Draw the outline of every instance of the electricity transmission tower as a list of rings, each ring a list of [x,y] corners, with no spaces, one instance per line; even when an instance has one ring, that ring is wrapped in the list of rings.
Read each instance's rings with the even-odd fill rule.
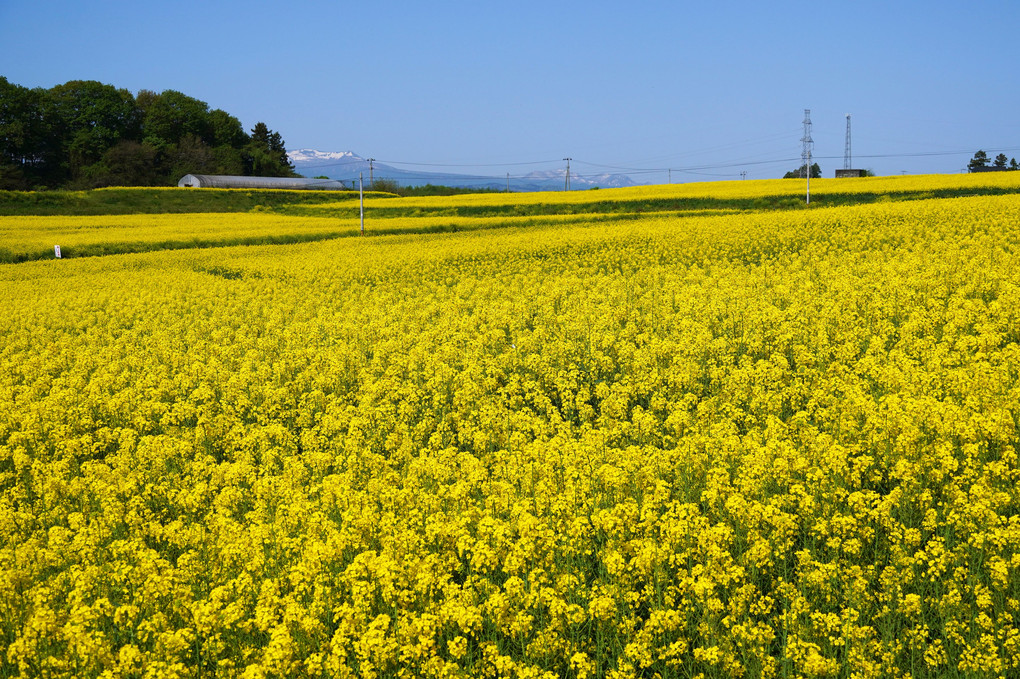
[[[812,125],[810,117],[810,109],[804,109],[805,116],[803,121],[804,129],[804,135],[802,139],[802,155],[805,171],[805,176],[807,180],[806,197],[806,203],[810,204],[810,188],[811,160],[813,141],[811,137],[811,129]]]
[[[374,166],[375,158],[369,158],[367,159],[370,164],[370,186],[374,186]]]
[[[845,141],[844,164],[844,170],[850,170],[852,165],[851,160],[851,114],[847,113],[846,116],[846,136]]]
[[[570,160],[573,159],[568,157],[563,159],[567,162],[566,169],[565,191],[570,191]]]

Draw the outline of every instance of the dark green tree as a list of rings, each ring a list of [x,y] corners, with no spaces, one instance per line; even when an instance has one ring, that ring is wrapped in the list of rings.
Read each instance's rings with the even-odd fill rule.
[[[214,160],[215,174],[230,175],[243,175],[245,166],[243,153],[242,149],[238,149],[226,146],[220,146],[213,149],[212,150]]]
[[[988,167],[989,161],[987,153],[982,150],[978,150],[968,164],[968,171],[973,172],[983,168]]]
[[[225,146],[238,149],[243,148],[249,139],[239,119],[220,109],[215,109],[209,112],[208,117],[212,135],[209,144],[214,147]]]
[[[108,186],[140,186],[157,185],[163,182],[157,162],[157,151],[149,145],[132,140],[121,140],[107,151],[100,162],[85,168],[83,172],[83,182],[92,188]]]
[[[805,165],[802,165],[795,170],[786,173],[783,178],[785,179],[794,178],[805,178]],[[811,178],[820,178],[822,174],[820,167],[817,163],[811,164]]]
[[[143,89],[136,94],[95,81],[71,81],[50,89],[27,89],[0,77],[0,188],[11,189],[172,184],[184,173],[253,174],[268,176],[295,176],[281,135],[259,122],[248,136],[239,119],[220,109],[210,110],[205,102],[170,89],[159,93]]]
[[[999,153],[995,158],[993,163],[993,167],[1002,169],[1006,169],[1008,165],[1008,159],[1003,153]]]
[[[50,182],[47,172],[48,164],[56,162],[60,156],[59,144],[53,139],[44,113],[45,105],[45,90],[31,89],[12,83],[0,75],[0,189],[25,189]]]
[[[159,94],[151,90],[142,89],[135,96],[136,106],[143,123],[148,111],[159,96]]]
[[[398,193],[400,189],[400,185],[396,180],[388,178],[376,178],[370,188],[374,191],[393,193]]]
[[[1016,170],[1020,169],[1020,164],[1019,166],[1015,158],[1011,158],[1010,161],[1009,166],[1009,170],[1012,171],[1016,171]]]
[[[167,151],[165,160],[169,171],[169,178],[174,184],[181,177],[187,174],[219,174],[215,155],[212,148],[195,135],[187,134]]]
[[[173,90],[167,90],[157,95],[146,94],[144,104],[144,114],[142,120],[142,136],[144,141],[159,150],[165,150],[177,145],[187,135],[192,135],[207,145],[213,145],[214,141],[213,127],[207,103]]]
[[[99,161],[105,152],[122,139],[133,139],[138,137],[140,120],[133,95],[129,91],[94,81],[70,81],[49,89],[49,110],[44,111],[44,115],[49,117],[51,134],[60,139],[64,160],[64,169],[69,179],[80,179],[84,168]]]
[[[175,184],[182,175],[190,173],[226,174],[244,174],[243,152],[250,140],[238,119],[219,109],[209,111],[207,103],[172,90],[168,90],[158,94],[146,91],[140,92],[137,98],[140,107],[143,111],[143,131],[145,143],[158,150],[157,158],[163,174],[163,183]]]
[[[245,131],[240,121],[235,117],[217,108],[209,113],[209,117],[213,134],[213,146],[212,153],[214,158],[215,174],[240,175],[244,173],[244,163],[243,150],[249,141],[249,137]]]
[[[279,176],[283,177],[296,176],[293,166],[290,162],[285,149],[285,144],[280,134],[269,129],[265,123],[259,121],[252,130],[250,140],[246,146],[243,153],[245,174],[253,176]]]

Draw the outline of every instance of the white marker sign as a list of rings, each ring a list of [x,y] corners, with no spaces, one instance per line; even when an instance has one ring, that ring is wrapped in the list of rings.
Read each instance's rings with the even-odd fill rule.
[[[55,245],[54,247],[55,253],[55,257],[57,258],[61,258],[61,250],[59,245]]]

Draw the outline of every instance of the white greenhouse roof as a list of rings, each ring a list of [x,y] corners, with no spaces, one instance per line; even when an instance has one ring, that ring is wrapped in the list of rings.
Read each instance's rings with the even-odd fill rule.
[[[219,175],[187,174],[179,180],[178,187],[209,188],[273,189],[343,190],[347,187],[337,180],[298,178],[239,176]]]

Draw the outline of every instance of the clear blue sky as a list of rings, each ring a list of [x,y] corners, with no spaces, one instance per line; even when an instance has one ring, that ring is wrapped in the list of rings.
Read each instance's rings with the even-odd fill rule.
[[[260,119],[282,135],[289,149],[348,150],[391,163],[434,163],[448,167],[400,167],[498,175],[562,167],[566,155],[578,173],[672,168],[673,182],[732,177],[776,177],[800,164],[803,109],[812,109],[814,153],[826,177],[843,166],[845,114],[852,113],[854,165],[882,174],[960,171],[978,148],[1020,158],[1020,2],[1013,0],[944,1],[768,2],[404,2],[349,3],[211,0],[198,2],[0,0],[0,74],[25,87],[48,87],[74,79],[94,79],[133,91],[175,89],[236,115],[249,130]],[[667,172],[629,172],[641,182],[666,182]]]

